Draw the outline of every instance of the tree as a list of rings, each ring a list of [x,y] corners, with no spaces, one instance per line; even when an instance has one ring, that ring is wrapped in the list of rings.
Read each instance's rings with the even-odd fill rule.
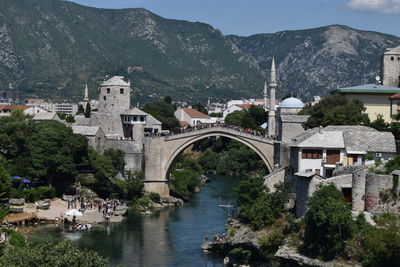
[[[11,178],[9,174],[6,169],[6,161],[1,155],[0,157],[0,201],[2,200],[6,200],[9,196],[10,191],[11,187]]]
[[[84,114],[84,115],[86,118],[90,118],[91,111],[91,107],[90,103],[88,103],[86,104],[86,108]]]
[[[68,116],[67,115],[65,119],[67,123],[75,123],[75,120],[73,116],[69,115]]]
[[[168,104],[171,104],[172,103],[172,99],[171,96],[165,96],[164,98],[164,102]]]
[[[110,148],[104,151],[104,155],[110,159],[115,170],[116,170],[122,174],[124,174],[126,162],[125,161],[125,154],[123,150]]]
[[[206,106],[202,105],[199,101],[197,104],[193,105],[193,108],[202,113],[207,114],[208,114],[208,112],[205,107]]]
[[[310,198],[307,204],[309,208],[305,216],[304,221],[305,225],[304,242],[302,250],[305,254],[314,257],[329,260],[334,258],[342,253],[345,247],[345,242],[352,237],[352,232],[354,225],[349,205],[345,201],[342,192],[336,188],[333,184],[328,184],[330,185],[320,187]]]
[[[175,110],[172,104],[169,104],[165,102],[151,102],[153,103],[148,103],[144,106],[142,110],[152,115],[153,116],[162,123],[162,129],[177,132],[180,130],[180,126],[179,122],[175,117],[174,112]]]
[[[76,247],[69,241],[65,240],[56,244],[49,242],[44,242],[36,245],[30,244],[22,247],[12,246],[8,246],[4,254],[0,258],[0,267],[17,266],[51,266],[58,267],[67,266],[76,267],[80,266],[85,267],[104,267],[108,266],[108,260],[102,257],[93,251]]]
[[[363,124],[368,125],[369,123],[368,115],[363,113],[365,110],[363,103],[357,99],[353,99],[350,103],[343,95],[334,94],[325,97],[317,104],[313,106],[306,108],[299,112],[300,115],[311,115],[305,124],[305,126],[308,128],[323,126],[324,127],[330,125],[356,125]]]
[[[142,196],[144,184],[143,183],[143,173],[139,171],[134,171],[128,170],[126,173],[124,180],[115,179],[114,183],[115,182],[119,190],[126,200],[127,199],[132,200],[132,199],[136,199]]]

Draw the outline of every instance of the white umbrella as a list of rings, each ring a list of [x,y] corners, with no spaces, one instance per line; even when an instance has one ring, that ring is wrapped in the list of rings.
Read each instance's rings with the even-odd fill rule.
[[[83,213],[75,209],[72,209],[65,212],[65,214],[69,216],[83,216]]]

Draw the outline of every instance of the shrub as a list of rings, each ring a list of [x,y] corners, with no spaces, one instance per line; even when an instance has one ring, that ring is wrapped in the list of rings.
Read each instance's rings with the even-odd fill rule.
[[[5,249],[5,253],[0,258],[0,267],[17,266],[51,266],[58,267],[67,266],[76,267],[80,266],[85,267],[104,267],[108,266],[108,260],[100,256],[96,252],[85,249],[82,249],[75,246],[69,241],[63,241],[56,244],[49,242],[45,242],[37,245],[29,244],[23,248],[19,247],[11,246]]]
[[[238,261],[242,263],[248,263],[251,258],[252,254],[253,253],[249,250],[248,250],[241,248],[235,248],[229,252],[228,255]]]
[[[161,198],[159,194],[154,192],[150,192],[148,196],[151,201],[152,199],[152,201],[157,203],[161,203]]]
[[[308,205],[309,209],[306,214],[304,219],[305,225],[304,244],[302,248],[303,252],[307,255],[327,260],[332,259],[341,254],[344,250],[346,241],[352,237],[352,230],[354,229],[354,225],[349,205],[345,201],[341,192],[332,184],[319,188],[308,201]]]

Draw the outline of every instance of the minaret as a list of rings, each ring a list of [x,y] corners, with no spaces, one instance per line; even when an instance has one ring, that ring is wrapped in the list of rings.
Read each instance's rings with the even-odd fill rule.
[[[263,95],[264,99],[264,107],[263,107],[266,112],[268,108],[267,100],[268,98],[267,86],[267,83],[265,80],[264,89]]]
[[[275,88],[277,87],[276,78],[276,71],[274,58],[272,59],[271,74],[271,81],[269,85],[270,89],[270,103],[269,107],[268,124],[268,135],[270,136],[274,136],[276,135],[275,124],[276,120],[275,115]]]
[[[89,101],[88,92],[88,87],[86,83],[84,94],[84,102],[88,102]]]
[[[88,89],[88,88],[87,84],[86,84],[84,92],[83,107],[86,112],[86,109],[89,102]]]

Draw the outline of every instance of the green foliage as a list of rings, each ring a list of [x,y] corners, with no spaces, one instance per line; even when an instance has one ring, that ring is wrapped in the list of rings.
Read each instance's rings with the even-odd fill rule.
[[[173,170],[171,173],[170,188],[171,193],[176,196],[184,199],[188,201],[189,198],[195,190],[196,187],[200,186],[201,181],[200,180],[200,176],[202,169],[199,163],[195,160],[191,159],[186,156],[183,156],[180,163],[178,160],[177,165],[181,165],[181,169],[177,170]]]
[[[213,117],[222,118],[223,114],[220,112],[217,113],[213,112],[209,114],[212,118]]]
[[[91,112],[91,107],[90,103],[87,103],[86,108],[84,112],[84,116],[87,118],[90,118]]]
[[[28,202],[34,202],[40,200],[47,199],[51,199],[55,197],[56,195],[56,190],[54,187],[50,186],[40,186],[36,188],[24,189],[20,188],[16,189],[14,188],[11,190],[10,197],[15,198],[23,198]]]
[[[224,137],[220,137],[211,142],[203,145],[205,147],[197,147],[197,149],[201,150],[205,148],[204,153],[202,153],[198,160],[203,169],[207,171],[215,170],[219,174],[242,175],[261,170],[265,173],[267,172],[265,164],[258,155],[258,154],[245,145],[237,141]]]
[[[256,177],[251,177],[241,182],[236,190],[237,196],[239,203],[239,218],[243,221],[247,223],[253,228],[257,230],[273,224],[285,211],[285,205],[289,199],[290,188],[290,184],[280,184],[276,186],[276,191],[272,193],[268,193],[268,189],[264,185],[264,178],[260,176]]]
[[[57,244],[47,242],[41,243],[37,245],[29,244],[23,247],[13,246],[8,247],[5,252],[0,258],[0,267],[17,266],[48,266],[61,267],[65,266],[94,267],[108,266],[108,260],[98,255],[96,252],[76,247],[69,241],[63,241]]]
[[[11,187],[11,178],[9,174],[6,169],[6,162],[4,158],[0,155],[0,201],[5,200],[9,197],[9,195]]]
[[[68,123],[75,123],[75,120],[73,116],[69,115],[67,117],[66,115],[65,121]]]
[[[104,151],[104,156],[108,157],[111,161],[114,168],[116,170],[122,174],[124,174],[126,162],[125,161],[125,154],[123,150],[111,148]]]
[[[318,104],[309,107],[299,112],[299,114],[304,115],[311,115],[305,124],[305,126],[308,128],[323,126],[324,127],[330,125],[358,125],[363,123],[368,124],[369,122],[368,115],[363,113],[365,109],[364,104],[357,99],[353,100],[350,102],[343,96],[336,94],[325,96]]]
[[[193,105],[192,108],[204,114],[208,114],[208,112],[204,105],[202,105],[199,101],[198,103]]]
[[[150,192],[148,196],[150,200],[151,200],[156,203],[161,203],[161,198],[159,194],[154,192]]]
[[[175,132],[179,131],[180,130],[180,126],[179,121],[175,118],[174,113],[174,108],[172,104],[164,102],[151,102],[153,103],[148,103],[144,106],[142,110],[152,115],[153,116],[162,123],[162,126],[163,130],[169,130]]]
[[[172,100],[171,96],[165,96],[164,98],[164,102],[168,104],[172,104]]]
[[[115,179],[114,178],[114,182],[117,188],[116,188],[120,194],[122,196],[126,199],[132,200],[133,199],[140,198],[142,195],[144,185],[143,182],[144,176],[143,178],[143,173],[139,171],[132,171],[128,170],[123,180]]]
[[[377,221],[377,227],[370,227],[366,232],[364,238],[365,238],[363,247],[364,251],[363,264],[365,266],[400,266],[400,254],[398,253],[400,249],[400,219],[397,215],[389,214],[383,214]]]
[[[261,131],[260,126],[265,122],[268,120],[268,112],[264,111],[264,109],[260,107],[255,106],[251,106],[249,109],[245,109],[240,111],[235,111],[232,113],[228,114],[228,115],[225,119],[225,123],[231,125],[233,125],[241,127],[248,129],[259,130]]]
[[[8,208],[4,205],[1,203],[0,204],[0,222],[2,222],[2,221],[8,213]],[[1,198],[1,194],[0,196]]]
[[[229,251],[228,255],[241,263],[249,263],[250,260],[252,256],[252,252],[243,248],[237,247],[239,248],[235,248],[230,251]]]
[[[352,237],[354,226],[349,205],[345,201],[342,193],[332,184],[319,188],[308,201],[308,210],[304,218],[305,226],[304,244],[301,250],[307,255],[327,260],[332,259],[341,254],[344,250],[346,241]]]

